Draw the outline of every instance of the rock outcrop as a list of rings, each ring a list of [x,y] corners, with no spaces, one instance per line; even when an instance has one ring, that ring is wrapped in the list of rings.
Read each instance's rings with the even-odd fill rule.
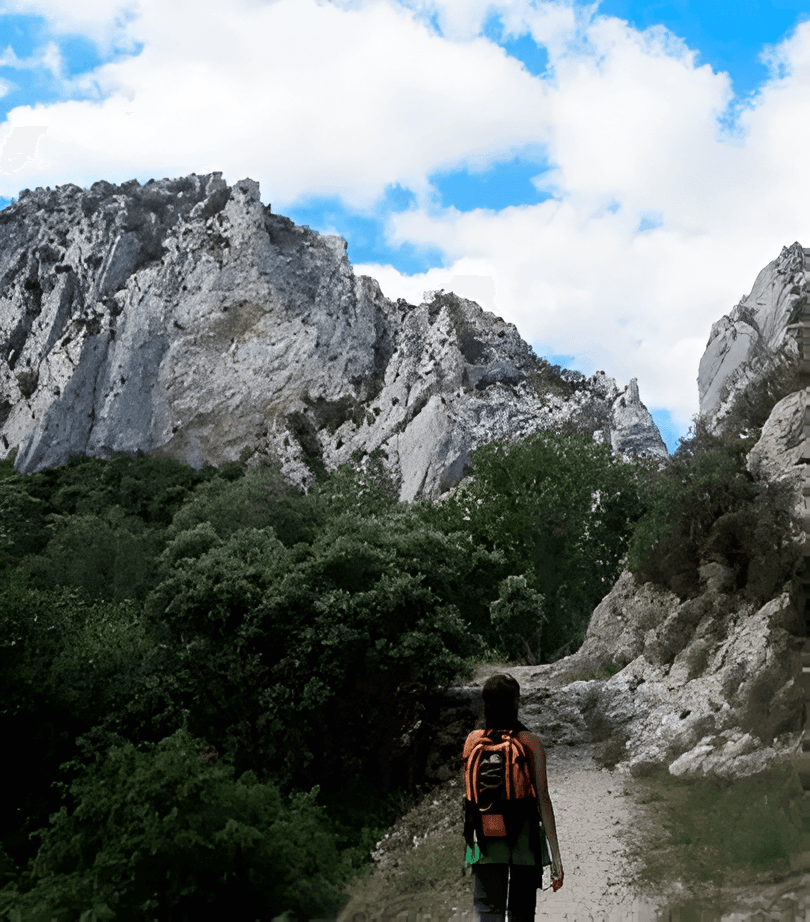
[[[806,629],[800,570],[810,516],[804,506],[808,458],[807,349],[798,350],[797,338],[808,324],[805,273],[810,253],[796,243],[759,274],[752,293],[715,325],[699,370],[701,412],[715,429],[725,422],[761,432],[747,459],[748,471],[759,480],[781,483],[795,514],[793,529],[774,542],[768,538],[757,559],[748,561],[745,579],[767,589],[747,594],[740,586],[740,568],[720,559],[719,543],[699,567],[700,588],[686,599],[651,583],[638,585],[630,572],[625,572],[594,611],[581,649],[550,665],[509,668],[522,688],[521,718],[551,746],[591,745],[602,762],[638,776],[664,765],[675,776],[735,779],[754,774],[780,761],[795,762],[801,755],[806,693],[800,681]],[[428,775],[441,781],[457,768],[450,733],[472,725],[484,680],[499,667],[481,667],[474,683],[447,690],[443,714],[450,730],[438,734],[428,761]],[[614,405],[613,413],[633,412],[634,394],[629,388],[622,407]],[[611,678],[599,681],[586,678],[619,669]],[[763,422],[753,422],[745,413],[767,415]],[[790,391],[774,404],[774,391]],[[769,376],[779,387],[761,387]]]
[[[642,774],[660,764],[667,764],[671,774],[740,777],[764,769],[769,763],[794,756],[802,727],[803,691],[798,682],[803,622],[793,597],[787,591],[762,606],[742,603],[733,591],[733,574],[717,563],[704,565],[701,574],[705,589],[697,598],[684,601],[649,584],[638,587],[626,572],[595,611],[585,643],[577,656],[555,665],[556,681],[615,664],[628,664],[615,676],[604,683],[574,682],[568,690],[593,700],[581,703],[592,719],[623,741],[625,751],[618,764],[633,774]]]
[[[700,414],[715,425],[725,417],[741,394],[764,376],[786,366],[795,366],[799,353],[795,332],[789,328],[796,320],[807,296],[805,257],[810,254],[798,242],[789,247],[784,247],[779,257],[770,263],[758,274],[750,294],[743,297],[730,313],[713,324],[707,346],[699,366],[698,384]]]
[[[521,719],[551,747],[593,745],[596,757],[606,764],[633,775],[644,775],[663,765],[675,776],[738,778],[753,774],[777,762],[794,759],[801,745],[803,691],[798,682],[803,623],[794,600],[787,591],[760,607],[744,603],[732,592],[731,573],[718,564],[703,566],[704,593],[685,601],[650,584],[637,585],[630,573],[624,573],[593,614],[585,641],[578,652],[549,665],[509,667],[521,686]],[[488,675],[504,668],[493,666],[480,669],[473,683],[446,690],[441,731],[437,733],[427,763],[427,777],[438,782],[458,771],[458,741],[473,726],[480,709],[480,689]],[[594,681],[585,677],[616,665],[624,667],[608,680]]]
[[[157,182],[29,190],[0,214],[0,453],[17,450],[15,468],[25,473],[64,463],[72,455],[108,456],[138,450],[200,466],[239,459],[247,449],[278,464],[293,481],[308,485],[317,471],[374,460],[394,482],[402,500],[439,495],[461,478],[473,447],[500,437],[517,439],[541,429],[577,429],[609,442],[616,453],[666,458],[666,448],[633,383],[623,389],[601,371],[591,377],[556,370],[535,356],[513,325],[450,293],[430,292],[420,305],[386,299],[374,279],[354,276],[342,237],[316,234],[261,205],[258,184],[247,179],[230,186],[216,173]]]

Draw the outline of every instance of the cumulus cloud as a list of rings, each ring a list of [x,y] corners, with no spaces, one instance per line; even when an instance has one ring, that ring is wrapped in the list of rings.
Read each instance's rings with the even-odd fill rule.
[[[519,145],[538,141],[543,130],[540,118],[527,125],[523,114],[543,111],[545,88],[493,43],[481,38],[466,44],[449,43],[401,7],[378,1],[343,10],[320,0],[281,0],[268,4],[194,2],[166,4],[143,0],[129,32],[144,48],[139,54],[102,65],[91,76],[103,99],[71,100],[46,106],[47,117],[23,107],[9,115],[10,125],[46,120],[52,127],[43,148],[48,174],[55,183],[92,171],[114,180],[153,170],[165,175],[219,169],[235,179],[248,174],[260,179],[265,194],[284,204],[306,196],[340,194],[351,207],[370,207],[394,181],[426,194],[428,172],[469,159],[481,168]]]
[[[236,0],[226,5],[208,0],[139,0],[138,4],[105,0],[10,0],[4,8],[46,16],[53,34],[31,58],[57,76],[64,74],[55,38],[80,33],[96,42],[108,60],[87,74],[63,80],[63,101],[14,108],[0,129],[0,145],[25,128],[48,126],[32,157],[15,159],[12,173],[0,176],[0,196],[14,196],[22,186],[116,181],[222,170],[229,182],[247,176],[260,180],[263,198],[281,212],[313,196],[339,196],[347,207],[374,213],[393,183],[415,192],[415,207],[387,218],[388,242],[440,248],[446,265],[408,278],[389,266],[357,266],[378,278],[386,295],[419,301],[424,290],[454,287],[517,324],[522,334],[545,351],[573,354],[584,371],[603,368],[622,382],[636,375],[647,406],[668,408],[683,429],[697,408],[696,368],[712,323],[731,307],[782,245],[805,238],[810,190],[803,177],[810,118],[810,24],[801,25],[782,44],[763,50],[772,76],[751,102],[736,104],[728,76],[696,63],[696,53],[663,26],[639,32],[620,20],[562,0]],[[440,206],[429,176],[445,169],[487,169],[525,152],[539,163],[535,184],[554,197],[540,204],[464,213]],[[548,73],[536,78],[481,32],[492,15],[499,15],[506,36],[530,35],[548,51]]]
[[[122,50],[135,48],[126,32],[126,25],[134,18],[138,5],[137,0],[4,0],[0,15],[13,13],[45,18],[52,33],[59,35],[81,35],[95,42],[107,53],[116,48]]]
[[[669,408],[682,432],[697,409],[696,372],[712,326],[750,288],[759,270],[795,239],[809,243],[810,186],[802,180],[802,153],[810,137],[810,24],[800,25],[792,36],[764,53],[771,64],[771,79],[728,127],[722,119],[732,102],[729,76],[695,64],[695,53],[661,27],[640,33],[614,18],[596,16],[586,23],[550,13],[523,21],[537,40],[548,42],[550,72],[544,114],[551,124],[545,140],[553,170],[537,177],[537,186],[553,191],[556,200],[499,211],[418,208],[390,218],[391,240],[441,248],[448,258],[448,267],[405,279],[389,267],[357,266],[357,271],[378,275],[384,292],[396,297],[448,285],[454,275],[474,272],[496,278],[498,312],[516,323],[524,336],[549,352],[575,354],[575,365],[589,371],[602,367],[623,382],[636,375],[648,406]]]

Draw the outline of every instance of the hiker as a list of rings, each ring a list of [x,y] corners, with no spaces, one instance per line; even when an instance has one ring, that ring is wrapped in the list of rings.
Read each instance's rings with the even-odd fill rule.
[[[520,685],[511,675],[498,674],[490,677],[483,686],[484,728],[472,732],[466,740],[463,753],[465,776],[465,839],[467,843],[467,861],[472,864],[475,878],[474,907],[481,922],[504,922],[507,909],[509,922],[534,922],[537,888],[542,886],[543,866],[550,863],[554,891],[562,886],[563,872],[552,806],[548,792],[545,753],[540,739],[518,720]],[[546,840],[552,849],[550,858]]]

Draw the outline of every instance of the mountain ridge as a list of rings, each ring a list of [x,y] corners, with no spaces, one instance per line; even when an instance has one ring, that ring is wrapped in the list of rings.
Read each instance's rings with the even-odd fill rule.
[[[666,448],[633,382],[621,390],[609,375],[562,372],[536,357],[514,326],[453,293],[430,292],[419,306],[387,299],[374,279],[353,274],[345,239],[298,226],[261,203],[258,183],[246,178],[229,187],[219,173],[155,182],[28,190],[0,214],[0,341],[0,451],[16,451],[16,470],[26,473],[63,463],[72,455],[143,451],[198,466],[236,460],[253,451],[252,463],[275,462],[293,482],[307,487],[321,471],[347,464],[379,464],[402,500],[438,496],[460,480],[475,446],[500,438],[519,439],[541,429],[585,431],[620,454],[667,458]]]

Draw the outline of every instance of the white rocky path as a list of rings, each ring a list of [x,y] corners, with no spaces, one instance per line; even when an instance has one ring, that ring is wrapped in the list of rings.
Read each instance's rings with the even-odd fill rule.
[[[547,764],[550,794],[554,808],[564,870],[564,885],[559,891],[548,890],[538,894],[536,921],[580,920],[584,922],[657,922],[663,901],[655,901],[635,893],[632,886],[634,863],[626,845],[638,821],[639,808],[631,797],[632,778],[615,770],[600,769],[591,756],[591,746],[568,749],[556,748],[548,752]]]

